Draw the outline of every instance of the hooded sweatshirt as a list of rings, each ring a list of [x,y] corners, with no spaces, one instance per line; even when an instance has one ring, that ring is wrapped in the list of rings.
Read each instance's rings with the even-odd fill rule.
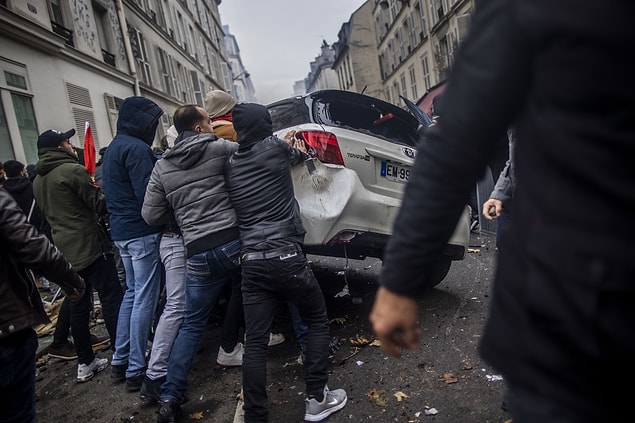
[[[154,139],[159,120],[163,112],[160,107],[150,100],[143,97],[129,97],[121,103],[117,125],[117,134],[108,146],[103,159],[103,187],[110,216],[111,236],[114,241],[129,240],[156,233],[161,232],[163,226],[153,226],[146,223],[141,216],[141,210],[146,189],[156,158],[150,146]]]
[[[166,152],[161,160],[156,163],[148,185],[141,214],[148,224],[158,225],[169,222],[170,216],[172,210],[185,242],[187,257],[209,250],[217,246],[238,238],[238,224],[236,215],[231,205],[224,181],[224,168],[226,160],[239,147],[236,143],[217,138],[214,134],[200,134],[195,132],[185,131],[178,135],[174,147]]]

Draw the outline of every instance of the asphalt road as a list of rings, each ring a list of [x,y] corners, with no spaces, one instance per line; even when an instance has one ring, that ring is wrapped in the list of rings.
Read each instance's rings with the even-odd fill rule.
[[[447,278],[419,301],[423,343],[420,350],[405,352],[401,359],[389,358],[372,342],[374,338],[368,319],[381,262],[374,259],[360,261],[309,256],[316,275],[323,285],[328,306],[331,334],[340,338],[342,345],[331,361],[329,383],[330,388],[344,388],[348,394],[348,404],[344,409],[328,418],[327,422],[378,422],[503,423],[511,417],[501,409],[504,385],[499,375],[479,358],[477,347],[487,314],[496,254],[493,248],[493,236],[473,233],[470,251],[464,261],[454,262]],[[75,384],[76,363],[51,359],[39,368],[44,379],[37,383],[37,422],[155,422],[157,406],[141,402],[138,393],[126,393],[124,385],[111,383],[108,369],[86,384]],[[190,375],[189,401],[183,405],[183,421],[230,423],[241,421],[236,415],[242,377],[240,368],[220,369],[214,366],[219,345],[220,325],[212,323],[208,328]],[[269,349],[268,382],[270,422],[302,423],[304,411],[304,385],[301,366],[296,362],[298,350],[288,316],[283,306],[273,328],[286,336],[287,342]],[[347,281],[350,296],[333,298],[344,286]],[[110,358],[110,352],[100,352],[99,356]],[[106,332],[101,324],[94,332]]]

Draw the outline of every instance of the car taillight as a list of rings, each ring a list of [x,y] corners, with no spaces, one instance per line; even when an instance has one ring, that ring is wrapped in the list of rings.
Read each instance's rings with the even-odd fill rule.
[[[308,154],[322,161],[320,162],[340,165],[344,165],[343,159],[336,136],[332,133],[320,131],[300,131],[295,134],[296,138],[304,140],[307,148]]]

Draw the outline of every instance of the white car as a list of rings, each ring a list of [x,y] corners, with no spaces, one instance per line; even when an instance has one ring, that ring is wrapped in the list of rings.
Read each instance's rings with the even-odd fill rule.
[[[294,187],[306,231],[305,248],[307,253],[312,254],[360,259],[368,257],[382,258],[384,248],[391,233],[415,156],[418,122],[410,113],[394,105],[378,99],[352,92],[336,90],[324,90],[275,102],[267,106],[272,118],[274,133],[292,145],[305,151],[314,158],[293,169]],[[464,260],[469,240],[469,220],[467,206],[429,283],[430,287],[437,285],[447,274],[452,260]]]

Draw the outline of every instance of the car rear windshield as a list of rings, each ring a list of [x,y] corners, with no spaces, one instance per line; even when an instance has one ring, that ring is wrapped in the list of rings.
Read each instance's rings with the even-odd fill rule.
[[[305,123],[316,123],[329,126],[334,126],[382,138],[393,142],[416,147],[417,133],[418,124],[415,118],[407,112],[392,104],[374,98],[353,93],[338,91],[324,91],[307,96],[294,98],[267,106],[272,118],[274,132],[286,128]],[[312,118],[309,112],[309,107],[312,107]]]
[[[316,98],[314,105],[314,115],[317,123],[344,128],[379,137],[398,143],[415,147],[417,122],[406,112],[393,105],[367,97],[346,98],[338,99],[332,98]]]

